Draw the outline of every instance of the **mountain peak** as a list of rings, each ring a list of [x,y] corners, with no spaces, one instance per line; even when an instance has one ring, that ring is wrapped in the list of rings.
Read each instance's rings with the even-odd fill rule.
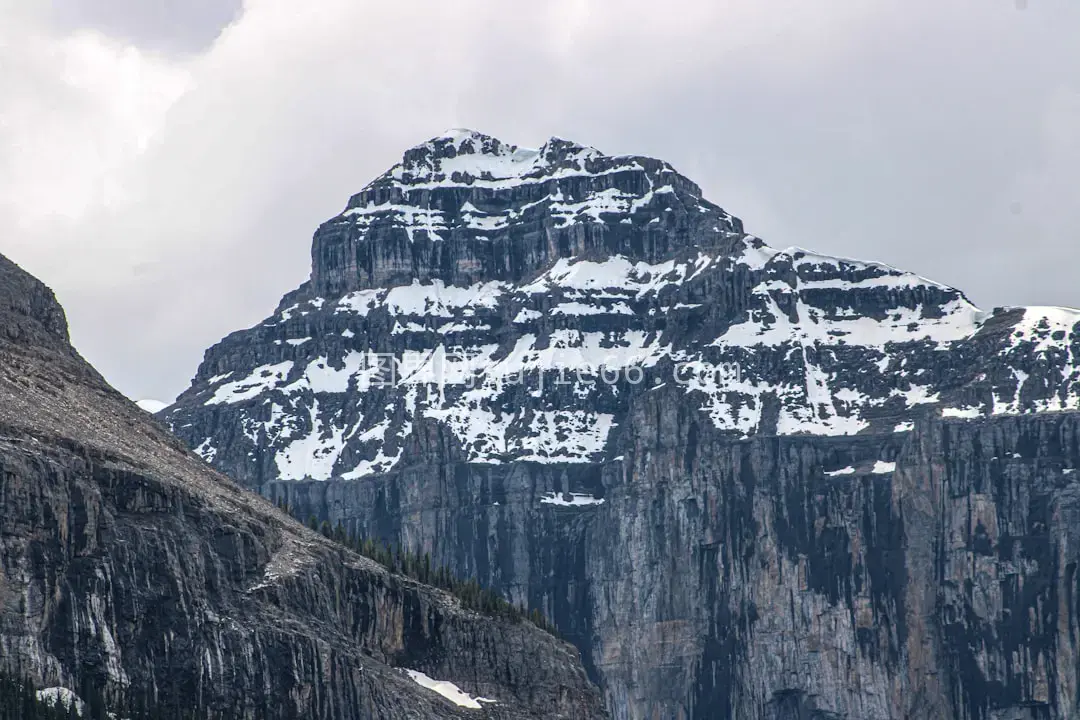
[[[389,179],[411,185],[436,182],[444,184],[473,184],[477,181],[520,181],[524,178],[534,176],[538,178],[557,170],[589,172],[584,163],[614,159],[595,148],[553,135],[538,149],[520,147],[483,133],[468,128],[452,128],[404,152],[401,162],[368,186],[373,187]],[[623,158],[630,162],[636,158]]]
[[[49,288],[4,256],[0,254],[0,343],[6,340],[25,345],[67,346],[69,341],[68,328],[64,311]]]
[[[456,155],[489,154],[500,154],[507,148],[514,149],[514,147],[494,137],[478,131],[466,128],[451,128],[438,135],[408,150],[406,154],[419,150],[424,151],[441,151],[452,157]]]
[[[401,162],[369,186],[375,185],[388,177],[409,184],[440,182],[469,182],[474,179],[490,180],[517,177],[534,169],[539,152],[535,150],[522,149],[493,137],[470,129],[452,128],[406,151]]]
[[[433,140],[447,139],[456,140],[479,138],[485,138],[490,137],[485,134],[469,128],[456,127],[458,128],[450,128],[434,138]]]
[[[523,148],[471,129],[453,128],[405,151],[402,160],[351,197],[345,210],[320,228],[314,239],[311,281],[284,301],[290,303],[305,296],[331,298],[356,290],[437,279],[456,286],[496,280],[515,282],[542,271],[562,257],[622,255],[635,260],[660,263],[693,248],[731,249],[742,235],[742,223],[702,197],[700,188],[665,162],[641,156],[611,156],[576,142],[553,136],[538,149]]]
[[[888,266],[779,246],[751,236],[668,164],[643,157],[612,157],[558,137],[527,151],[469,131],[437,137],[414,153],[417,162],[376,179],[316,235],[312,283],[257,326],[231,335],[207,352],[192,387],[158,416],[215,467],[309,515],[427,551],[489,586],[553,609],[556,626],[578,643],[617,717],[763,717],[895,717],[1007,717],[1074,717],[1075,693],[1025,694],[1024,688],[1074,682],[1075,639],[1057,630],[1076,620],[1044,609],[1080,607],[1068,569],[1080,559],[1080,312],[1046,307],[983,313],[955,289]],[[957,666],[976,671],[917,693],[919,705],[897,710],[896,695],[918,673],[956,674]],[[1017,651],[1016,636],[1038,671],[1009,684],[996,681]],[[768,659],[778,655],[824,669],[801,686]],[[907,662],[905,647],[940,646],[942,663]],[[787,598],[812,613],[786,613],[772,598]],[[658,655],[657,632],[675,639]],[[944,612],[925,612],[927,591]],[[659,589],[643,601],[634,587]]]

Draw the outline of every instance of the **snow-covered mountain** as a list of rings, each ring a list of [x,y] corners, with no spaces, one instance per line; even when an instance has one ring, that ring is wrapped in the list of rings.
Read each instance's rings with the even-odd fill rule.
[[[615,718],[955,718],[1078,718],[1080,510],[1080,313],[1060,308],[977,309],[960,291],[891,267],[765,244],[662,160],[612,156],[559,138],[527,151],[474,132],[454,130],[407,151],[401,161],[354,196],[314,237],[311,276],[264,321],[209,348],[190,389],[161,415],[178,435],[221,471],[308,516],[418,550],[545,614],[579,647]]]
[[[231,336],[208,352],[192,386],[164,416],[210,462],[256,486],[274,479],[354,479],[389,470],[400,464],[405,440],[421,418],[446,424],[469,462],[592,463],[620,454],[608,441],[637,395],[672,383],[720,429],[739,439],[757,434],[847,435],[884,428],[901,432],[926,411],[961,417],[1077,408],[1080,403],[1078,312],[1054,307],[981,312],[955,289],[879,264],[831,257],[796,248],[777,250],[742,232],[740,222],[701,197],[698,187],[658,160],[609,156],[556,138],[539,150],[523,150],[470,131],[452,131],[405,153],[404,160],[353,197],[344,212],[321,227],[315,237],[312,278],[261,325]]]

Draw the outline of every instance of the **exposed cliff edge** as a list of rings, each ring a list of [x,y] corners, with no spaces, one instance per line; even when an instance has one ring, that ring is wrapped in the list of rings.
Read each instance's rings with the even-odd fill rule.
[[[455,129],[405,152],[401,161],[350,199],[344,212],[321,226],[313,239],[311,281],[286,303],[307,297],[338,297],[350,291],[437,280],[460,287],[488,281],[518,282],[561,257],[620,254],[647,262],[659,262],[678,249],[700,245],[723,248],[742,231],[739,221],[703,198],[699,187],[662,161],[641,157],[613,157],[561,138],[552,138],[538,150],[520,148],[470,130]],[[613,228],[599,221],[602,213],[619,213],[629,220]],[[663,222],[641,221],[662,214]],[[579,223],[579,215],[597,222]]]
[[[69,346],[63,312],[48,289],[0,256],[0,661],[10,672],[29,673],[40,687],[80,688],[88,681],[116,703],[146,701],[161,709],[197,710],[201,718],[496,718],[604,718],[600,694],[588,682],[575,649],[526,623],[513,623],[465,611],[453,597],[388,572],[291,521],[269,503],[213,471],[154,420],[107,385]],[[425,678],[452,683],[461,690],[452,703]]]
[[[470,131],[452,131],[406,152],[403,161],[365,188],[315,234],[311,280],[285,298],[271,318],[210,348],[190,388],[161,417],[202,456],[242,483],[360,534],[399,541],[544,612],[580,647],[616,718],[858,719],[943,718],[990,720],[1078,717],[1077,469],[1080,465],[1080,312],[1061,308],[978,309],[958,290],[885,265],[767,246],[662,160],[610,156],[561,139],[529,152]]]

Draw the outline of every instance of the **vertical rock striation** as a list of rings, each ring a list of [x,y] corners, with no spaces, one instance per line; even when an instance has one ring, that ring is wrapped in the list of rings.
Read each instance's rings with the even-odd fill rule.
[[[600,694],[590,686],[575,649],[526,623],[492,618],[463,610],[459,602],[446,594],[392,574],[294,523],[265,501],[210,469],[156,422],[109,387],[68,344],[63,312],[48,289],[0,256],[0,661],[7,670],[31,674],[38,685],[63,688],[100,687],[112,704],[147,701],[163,711],[180,709],[210,718],[386,718],[604,718]],[[456,684],[464,694],[491,700],[464,707],[413,681],[406,669]]]
[[[979,310],[960,291],[884,265],[767,246],[665,163],[647,158],[614,157],[556,138],[532,152],[468,131],[452,131],[406,152],[402,162],[366,187],[314,235],[312,277],[259,326],[232,334],[207,352],[191,387],[160,417],[217,469],[264,494],[356,532],[418,549],[547,614],[580,649],[615,718],[861,719],[956,718],[967,720],[1063,719],[1080,716],[1077,692],[1076,424],[1080,407],[1080,313],[1059,307]]]

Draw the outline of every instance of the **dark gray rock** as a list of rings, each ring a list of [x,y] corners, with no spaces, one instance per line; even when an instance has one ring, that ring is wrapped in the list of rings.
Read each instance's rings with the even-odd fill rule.
[[[591,672],[602,680],[616,717],[990,718],[1007,708],[1024,708],[1032,717],[1069,718],[1077,714],[1077,585],[1080,442],[1080,416],[1073,413],[967,421],[922,420],[913,433],[835,438],[758,438],[732,443],[667,397],[642,408],[620,443],[627,459],[587,469],[516,464],[494,469],[465,464],[419,465],[362,481],[272,482],[265,491],[290,500],[299,510],[351,524],[360,532],[412,542],[549,613],[566,636],[582,647]],[[549,486],[605,496],[603,506],[545,507],[540,500]],[[898,464],[893,472],[873,472],[882,457]],[[852,474],[827,475],[851,466]]]
[[[663,162],[640,158],[614,158],[556,139],[539,151],[521,151],[479,134],[456,131],[408,151],[400,164],[352,198],[346,211],[316,232],[311,280],[285,298],[274,317],[209,349],[192,385],[161,417],[202,456],[242,483],[307,514],[422,551],[543,612],[577,645],[616,719],[648,718],[1077,718],[1076,512],[1077,414],[1080,407],[1080,313],[1057,308],[978,309],[954,289],[881,265],[768,247]],[[393,356],[399,376],[381,385],[366,352]]]
[[[270,504],[214,471],[156,422],[108,386],[68,345],[63,313],[49,290],[0,256],[0,663],[8,670],[31,674],[38,685],[80,688],[85,681],[104,690],[112,701],[146,695],[160,708],[182,707],[214,718],[549,718],[603,718],[601,695],[589,683],[575,649],[527,623],[499,620],[466,611],[451,596],[390,573],[295,523]],[[498,700],[479,709],[460,708],[410,680],[406,667],[455,684],[470,695]]]
[[[68,343],[68,331],[65,313],[49,290],[5,257],[0,256],[0,286],[5,290],[0,296],[0,328],[6,341],[13,344],[17,343],[26,348],[33,346],[43,346],[64,351]]]
[[[730,238],[743,233],[739,221],[702,198],[700,188],[662,161],[642,157],[616,158],[556,137],[536,151],[524,150],[472,131],[456,130],[406,152],[401,162],[350,199],[344,213],[320,226],[313,243],[311,281],[300,292],[286,297],[288,304],[307,297],[335,298],[355,290],[386,287],[439,278],[448,284],[463,286],[494,280],[519,282],[560,257],[621,254],[649,262],[663,261],[676,247],[730,247]],[[601,223],[602,213],[628,222]],[[582,217],[592,217],[596,222],[575,222]]]

